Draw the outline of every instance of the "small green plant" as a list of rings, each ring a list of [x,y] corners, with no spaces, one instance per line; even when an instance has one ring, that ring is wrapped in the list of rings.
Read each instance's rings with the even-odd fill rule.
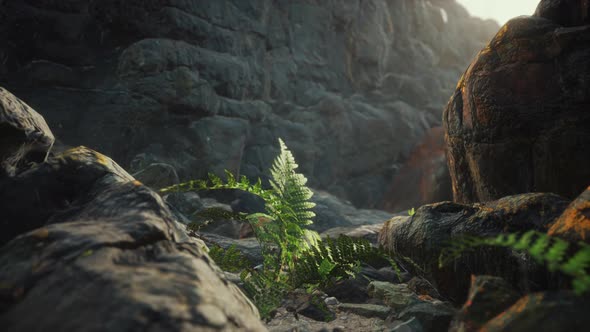
[[[400,278],[401,272],[396,262],[391,258],[387,252],[382,249],[372,246],[368,240],[362,239],[355,239],[342,235],[335,240],[328,238],[304,253],[297,261],[291,279],[293,286],[296,287],[303,285],[314,285],[320,288],[326,287],[334,282],[345,278],[354,277],[360,270],[361,261],[370,265],[383,265],[383,263],[390,263]]]
[[[408,211],[408,215],[411,216],[415,215],[416,211],[414,207],[413,207],[409,210]]]
[[[535,231],[529,231],[525,233],[520,233],[502,234],[495,237],[486,238],[471,236],[465,236],[452,242],[450,246],[446,247],[442,252],[439,258],[439,267],[445,266],[466,252],[480,246],[489,246],[504,247],[528,253],[532,258],[541,263],[545,263],[550,271],[559,271],[571,277],[573,290],[577,293],[580,294],[590,291],[590,275],[588,275],[588,269],[590,266],[590,245],[581,242],[577,244],[577,247],[573,254],[568,254],[570,249],[570,243],[557,237],[553,237],[546,234]]]
[[[225,249],[218,245],[214,245],[209,248],[209,255],[216,263],[222,270],[230,272],[240,272],[245,269],[249,268],[252,264],[236,247],[235,245],[232,245],[226,249]]]
[[[336,280],[352,276],[360,271],[360,261],[367,262],[376,259],[386,259],[399,272],[397,264],[383,251],[374,247],[366,240],[341,237],[335,241],[331,239],[322,242],[318,233],[305,228],[312,223],[312,218],[316,215],[310,210],[316,205],[309,200],[314,193],[306,186],[307,178],[295,171],[298,167],[293,156],[281,139],[279,139],[280,152],[270,170],[270,189],[263,189],[260,178],[253,184],[244,175],[237,180],[231,172],[226,171],[226,182],[216,175],[210,174],[207,180],[193,180],[160,190],[161,194],[182,191],[191,191],[225,189],[236,189],[248,192],[261,197],[265,202],[266,213],[242,214],[237,215],[231,212],[214,210],[202,217],[206,217],[247,220],[251,225],[262,250],[263,266],[262,270],[244,269],[241,274],[245,292],[254,302],[263,318],[268,319],[279,305],[288,291],[300,286],[311,288],[325,286]],[[236,251],[213,249],[209,253],[221,267],[235,263],[238,258]],[[194,224],[191,229],[196,233],[202,224]]]

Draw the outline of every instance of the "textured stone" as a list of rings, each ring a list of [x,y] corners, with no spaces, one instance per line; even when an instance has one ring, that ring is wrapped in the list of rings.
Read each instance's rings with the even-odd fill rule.
[[[551,292],[535,293],[527,295],[522,298],[509,308],[491,320],[482,327],[480,331],[491,332],[510,331],[531,332],[574,331],[585,331],[590,323],[590,317],[586,314],[590,308],[590,302],[587,297],[574,295],[571,291],[560,291],[558,292]]]
[[[461,79],[444,113],[445,140],[448,146],[447,154],[455,201],[466,203],[494,200],[509,195],[530,192],[552,192],[572,199],[584,189],[590,176],[590,168],[581,166],[590,163],[590,115],[586,109],[590,101],[589,86],[590,69],[587,25],[565,27],[542,17],[519,17],[508,22],[474,60]],[[551,4],[581,6],[588,1],[543,1],[537,11],[540,16],[553,16],[552,10],[543,6]],[[558,22],[564,17],[570,26],[580,24],[571,16],[559,14]],[[587,8],[583,11],[572,10],[571,15],[587,17]]]
[[[467,300],[455,317],[451,326],[450,331],[465,332],[478,331],[488,321],[496,316],[516,302],[520,296],[518,292],[504,280],[500,278],[491,276],[472,276],[471,285]]]
[[[562,197],[552,194],[532,193],[505,197],[499,200],[480,204],[466,205],[448,202],[426,205],[418,209],[413,217],[405,218],[393,218],[385,224],[380,234],[379,243],[395,254],[406,256],[424,270],[415,272],[423,274],[444,297],[458,303],[465,301],[472,274],[490,274],[502,277],[511,284],[524,289],[534,284],[538,287],[547,287],[549,282],[547,273],[525,256],[515,255],[512,251],[502,248],[492,248],[480,247],[464,254],[452,264],[442,268],[438,267],[440,254],[450,241],[465,235],[482,236],[493,236],[502,233],[524,232],[530,230],[546,232],[554,221],[563,211],[569,202]],[[535,283],[526,283],[527,277]]]
[[[45,159],[55,140],[53,135],[43,117],[21,100],[5,89],[0,87],[0,176],[5,175],[13,176],[29,163],[34,162],[43,162]]]
[[[10,235],[22,234],[0,247],[0,264],[4,267],[0,272],[0,325],[11,331],[34,331],[40,326],[48,330],[71,331],[106,331],[127,330],[188,331],[192,330],[215,331],[241,329],[255,331],[263,331],[256,309],[235,285],[222,278],[219,270],[203,250],[203,243],[187,236],[158,195],[135,180],[107,157],[85,148],[77,148],[51,158],[29,171],[0,184],[3,193],[10,192],[13,201],[2,200],[2,210],[10,209],[3,220],[8,226],[23,219],[28,221],[28,227]],[[31,198],[29,191],[37,191],[39,196]],[[2,237],[7,240],[5,231]]]
[[[209,171],[219,172],[225,168],[252,178],[268,178],[267,170],[277,152],[276,137],[282,137],[294,153],[312,187],[329,191],[364,208],[382,207],[384,195],[398,169],[429,128],[440,124],[441,111],[465,65],[499,28],[493,21],[475,18],[453,0],[385,1],[249,1],[239,0],[193,1],[157,0],[135,1],[105,0],[97,3],[79,0],[57,1],[36,1],[4,0],[0,9],[0,82],[43,112],[55,133],[66,144],[87,146],[103,151],[127,168],[137,156],[150,155],[149,163],[164,163],[175,167],[181,180],[201,177]],[[397,190],[404,192],[419,189],[411,185]]]
[[[570,204],[559,218],[552,225],[548,232],[549,235],[555,236],[575,242],[583,241],[588,242],[590,241],[590,187],[589,187]]]

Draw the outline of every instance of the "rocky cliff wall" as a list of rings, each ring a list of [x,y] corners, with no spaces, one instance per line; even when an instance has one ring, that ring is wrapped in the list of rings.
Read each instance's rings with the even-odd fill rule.
[[[262,176],[277,152],[276,138],[281,136],[292,150],[313,187],[324,189],[364,207],[382,207],[385,194],[412,149],[429,128],[440,125],[442,109],[466,65],[499,28],[494,22],[473,18],[453,0],[421,1],[352,0],[348,1],[218,0],[108,0],[100,1],[64,0],[0,0],[0,83],[43,113],[61,144],[83,144],[108,154],[133,171],[155,162],[166,163],[175,167],[181,179],[201,177],[208,171],[220,172],[224,168],[252,177]],[[399,190],[416,190],[412,184]]]

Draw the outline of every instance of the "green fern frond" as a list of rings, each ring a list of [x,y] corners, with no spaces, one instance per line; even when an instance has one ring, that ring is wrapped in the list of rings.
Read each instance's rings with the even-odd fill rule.
[[[226,249],[224,249],[218,245],[214,245],[209,248],[208,254],[216,263],[222,270],[230,272],[239,272],[243,270],[252,266],[252,263],[237,249],[235,245],[232,245]]]
[[[316,284],[321,287],[325,287],[334,281],[353,276],[359,271],[361,261],[369,264],[379,261],[386,261],[390,263],[400,278],[401,272],[398,265],[384,250],[372,246],[369,241],[362,239],[354,239],[344,235],[340,235],[336,240],[329,237],[325,240],[305,251],[298,258],[291,273],[291,278],[292,284],[296,287],[305,284]],[[328,262],[331,268],[327,270]]]

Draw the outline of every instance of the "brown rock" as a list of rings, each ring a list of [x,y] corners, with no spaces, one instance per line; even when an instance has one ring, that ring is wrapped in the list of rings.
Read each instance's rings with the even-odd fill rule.
[[[567,291],[560,291],[558,292],[547,292],[530,294],[525,296],[505,311],[501,313],[487,323],[481,328],[480,332],[499,332],[503,331],[536,332],[575,331],[587,331],[590,324],[590,315],[586,314],[590,311],[590,302],[588,298],[577,296],[571,292]]]
[[[534,16],[542,17],[564,26],[578,26],[590,24],[590,1],[586,0],[541,0],[534,14]]]
[[[590,186],[583,193],[574,200],[551,227],[548,232],[549,235],[556,236],[567,239],[573,242],[583,241],[588,242],[590,241]]]
[[[519,293],[512,288],[507,282],[500,278],[491,276],[472,276],[468,299],[456,316],[451,326],[450,331],[460,331],[465,332],[478,331],[480,327],[492,318],[506,309],[519,299]]]
[[[529,192],[552,192],[571,198],[576,196],[590,177],[590,168],[582,166],[590,163],[590,114],[586,108],[590,101],[590,48],[587,43],[590,27],[563,27],[547,19],[536,17],[521,17],[509,21],[477,56],[461,79],[445,111],[443,122],[448,150],[447,155],[452,182],[454,199],[459,202],[473,202],[493,200],[508,195]]]

